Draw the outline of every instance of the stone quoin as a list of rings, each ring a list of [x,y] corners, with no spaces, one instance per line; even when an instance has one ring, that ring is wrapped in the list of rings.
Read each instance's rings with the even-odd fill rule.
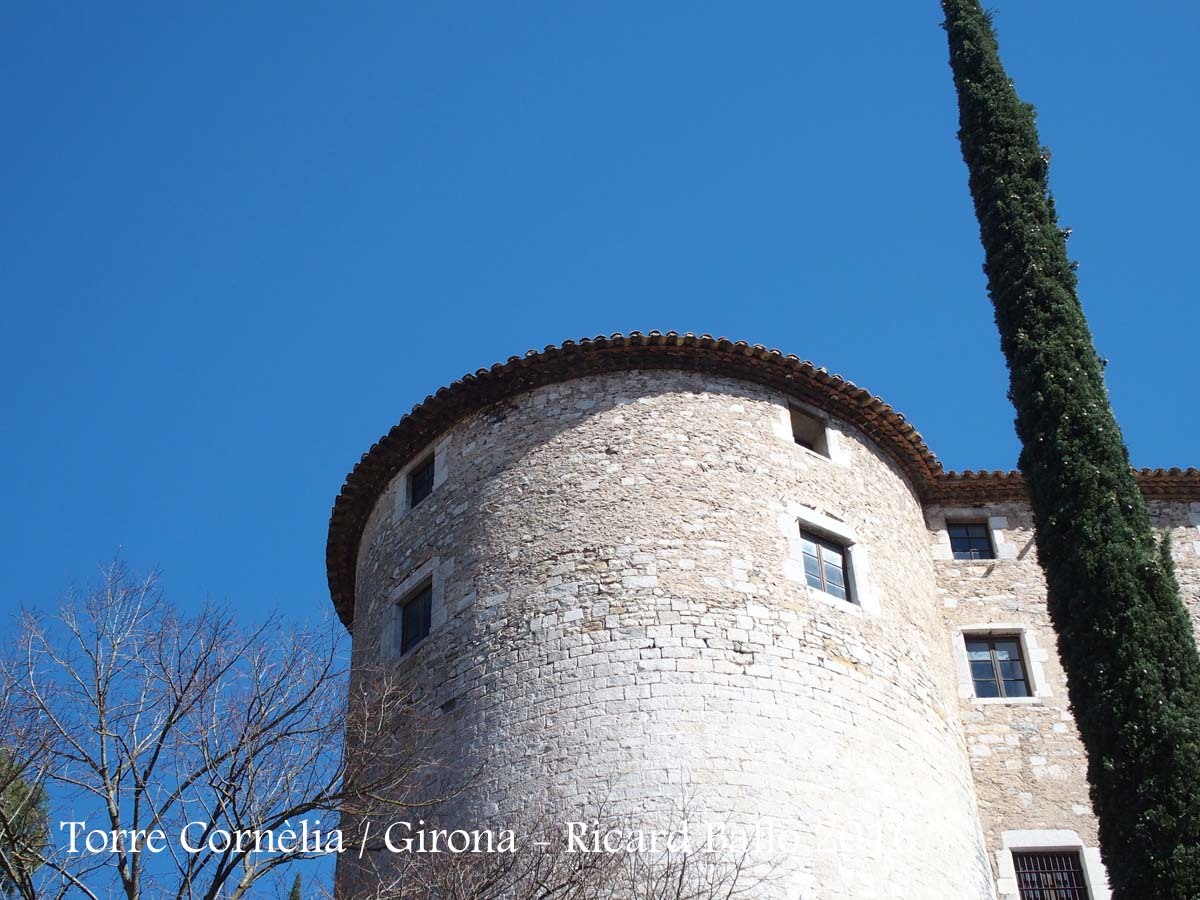
[[[1108,898],[1086,781],[1086,759],[1070,713],[1021,477],[1016,473],[946,473],[912,426],[882,400],[836,375],[772,349],[704,336],[649,332],[568,342],[475,373],[425,399],[365,455],[344,483],[330,522],[327,563],[333,605],[352,634],[355,666],[399,672],[429,715],[435,754],[446,777],[463,779],[444,816],[454,828],[496,828],[538,808],[575,823],[597,813],[662,821],[685,804],[689,818],[787,833],[788,851],[758,895],[783,898],[1018,898],[1037,867],[1055,866],[1091,900]],[[1200,471],[1140,471],[1154,523],[1173,534],[1178,574],[1194,623],[1200,591]],[[341,858],[338,882],[353,895],[356,860]]]

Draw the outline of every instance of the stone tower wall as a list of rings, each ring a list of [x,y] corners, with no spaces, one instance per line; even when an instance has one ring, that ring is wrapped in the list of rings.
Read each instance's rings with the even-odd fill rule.
[[[791,439],[786,398],[746,382],[676,371],[632,371],[584,377],[522,393],[462,420],[437,441],[435,492],[415,509],[408,510],[403,470],[379,498],[364,530],[358,558],[354,616],[355,663],[394,666],[424,692],[442,758],[454,774],[472,773],[454,807],[464,825],[497,824],[544,803],[564,819],[580,818],[601,802],[613,814],[663,815],[685,803],[705,820],[768,824],[797,841],[769,895],[827,900],[992,896],[942,605],[938,601],[929,531],[913,488],[888,458],[852,427],[830,420],[830,459],[800,447]],[[798,543],[799,520],[852,539],[861,604],[835,600],[805,585]],[[428,579],[434,592],[432,633],[402,659],[397,646],[396,604]]]
[[[1098,862],[1098,824],[1089,799],[1087,756],[1070,709],[1065,675],[1060,661],[1057,637],[1048,613],[1045,581],[1037,559],[1031,510],[1026,500],[953,507],[931,506],[927,509],[937,582],[937,601],[946,619],[946,650],[958,659],[960,705],[982,821],[1001,897],[1016,897],[1016,887],[1006,870],[1005,843],[1028,841],[1028,833],[1059,834],[1062,846],[1080,846]],[[1026,663],[1037,696],[1017,699],[976,699],[965,666],[962,631],[1022,633]],[[1148,503],[1154,527],[1171,533],[1179,583],[1200,639],[1200,503],[1155,500]],[[989,521],[998,558],[973,561],[952,560],[946,528],[946,520]]]

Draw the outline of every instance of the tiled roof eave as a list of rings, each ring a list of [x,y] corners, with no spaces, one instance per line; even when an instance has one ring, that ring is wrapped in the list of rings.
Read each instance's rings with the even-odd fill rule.
[[[967,471],[962,472],[948,471],[938,475],[922,494],[923,500],[928,503],[996,502],[1027,499],[1026,482],[1019,471]],[[1200,502],[1200,470],[1194,468],[1180,469],[1145,468],[1135,471],[1135,477],[1144,496],[1148,500]]]
[[[469,374],[425,399],[365,453],[347,477],[331,512],[327,545],[327,575],[335,609],[348,628],[352,626],[355,568],[359,542],[369,514],[386,486],[412,456],[466,416],[502,400],[545,385],[599,373],[648,369],[695,371],[757,383],[816,406],[860,429],[891,457],[925,502],[960,502],[1022,498],[1026,495],[1022,478],[1016,472],[946,473],[913,425],[880,398],[837,375],[778,350],[712,336],[653,331],[588,338],[526,353]],[[1200,497],[1200,471],[1144,471],[1138,475],[1148,495]]]

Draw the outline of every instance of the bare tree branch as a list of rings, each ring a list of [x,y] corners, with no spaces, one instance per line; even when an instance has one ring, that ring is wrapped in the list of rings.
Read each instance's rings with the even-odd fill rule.
[[[0,667],[0,750],[17,762],[0,776],[46,786],[63,817],[109,833],[111,853],[70,853],[66,841],[52,840],[36,850],[36,867],[21,864],[34,847],[18,831],[18,810],[0,808],[0,874],[22,900],[68,897],[108,897],[238,898],[273,871],[321,852],[310,846],[268,849],[224,836],[274,834],[312,816],[333,832],[341,816],[383,811],[411,793],[421,761],[418,743],[396,744],[394,722],[409,714],[406,694],[385,674],[355,679],[373,688],[351,696],[344,631],[332,620],[317,627],[287,627],[276,617],[251,630],[240,629],[228,611],[208,604],[195,616],[184,616],[164,599],[154,576],[136,580],[119,562],[103,570],[98,584],[68,599],[53,618],[21,614]],[[168,836],[160,853],[146,853],[145,836],[156,829]],[[189,853],[178,841],[181,835],[203,850]],[[347,740],[358,749],[352,757],[344,753]]]

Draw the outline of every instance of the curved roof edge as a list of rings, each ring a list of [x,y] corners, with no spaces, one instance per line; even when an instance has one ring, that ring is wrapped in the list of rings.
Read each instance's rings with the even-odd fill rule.
[[[466,376],[426,398],[365,453],[346,478],[331,513],[327,545],[327,572],[331,596],[339,617],[348,628],[352,625],[356,559],[362,531],[378,497],[409,458],[464,417],[493,403],[542,386],[592,374],[639,369],[666,369],[705,372],[760,384],[810,403],[859,428],[887,452],[926,502],[948,503],[1024,498],[1024,482],[1018,472],[946,472],[913,426],[882,399],[815,364],[760,345],[703,335],[653,331],[586,338],[530,352]],[[1138,478],[1147,497],[1166,499],[1200,499],[1200,470],[1141,471]]]

